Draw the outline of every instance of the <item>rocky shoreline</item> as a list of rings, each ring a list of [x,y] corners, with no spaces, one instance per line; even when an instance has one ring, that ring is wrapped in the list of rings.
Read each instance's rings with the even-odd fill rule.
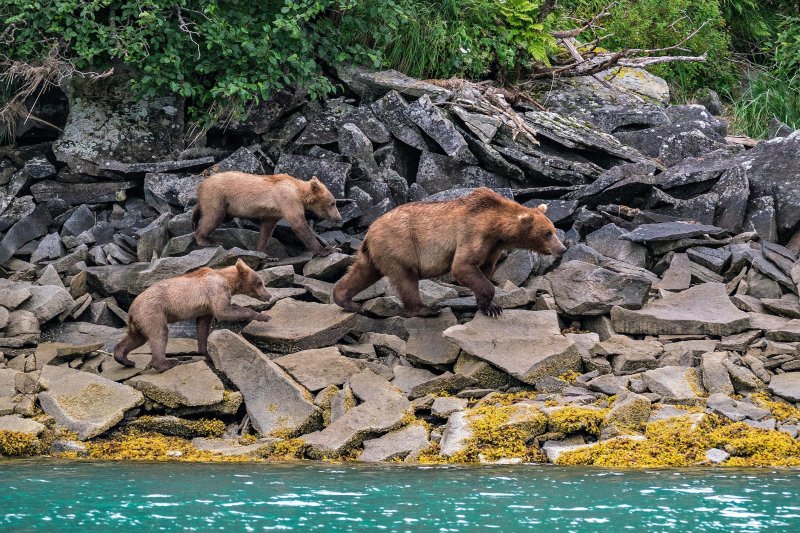
[[[700,105],[669,106],[667,84],[643,71],[628,69],[542,87],[535,101],[511,101],[468,84],[424,82],[393,73],[340,68],[343,95],[318,104],[297,93],[283,93],[253,109],[247,119],[213,128],[192,143],[180,98],[130,99],[119,76],[92,84],[76,79],[63,93],[51,91],[33,112],[64,130],[22,129],[18,147],[0,147],[0,456],[39,455],[128,460],[244,460],[281,459],[485,463],[543,462],[607,466],[800,465],[800,259],[800,132],[752,145],[727,136],[727,124]],[[474,296],[447,277],[420,283],[423,303],[444,309],[438,318],[405,318],[394,290],[382,281],[358,295],[364,314],[346,313],[331,302],[331,289],[350,264],[370,222],[399,204],[456,197],[484,185],[527,205],[548,204],[547,214],[571,246],[561,261],[520,250],[507,254],[494,274],[501,319],[477,315]],[[121,336],[131,300],[152,283],[205,266],[228,266],[239,257],[260,273],[272,297],[266,302],[236,295],[234,303],[269,313],[270,323],[216,324],[208,343],[213,366],[198,355],[193,323],[172,326],[167,354],[187,362],[161,374],[150,369],[147,345],[130,354],[136,368],[120,367],[108,353]],[[315,223],[320,238],[340,248],[331,256],[312,258],[282,221],[268,250],[277,263],[254,251],[258,227],[249,221],[231,220],[212,234],[224,246],[198,249],[193,239],[189,213],[202,177],[227,170],[318,176],[341,202],[342,223]]]

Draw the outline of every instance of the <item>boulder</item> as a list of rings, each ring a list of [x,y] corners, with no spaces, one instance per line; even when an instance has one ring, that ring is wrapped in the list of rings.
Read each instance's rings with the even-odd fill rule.
[[[333,345],[353,328],[357,320],[356,315],[344,311],[335,305],[284,299],[277,302],[270,311],[271,321],[267,323],[261,322],[251,322],[242,330],[242,334],[260,347],[272,352],[287,353]]]
[[[351,168],[350,163],[344,163],[329,159],[322,159],[301,155],[295,155],[284,152],[278,160],[273,173],[285,173],[304,180],[309,180],[316,175],[336,198],[345,198],[345,184]]]
[[[18,309],[29,311],[34,314],[39,322],[43,324],[62,313],[71,310],[75,306],[75,302],[69,293],[64,288],[53,285],[48,285],[38,286],[32,285],[27,289],[30,291],[31,297],[18,306]]]
[[[47,390],[39,394],[39,401],[44,412],[54,418],[57,424],[76,434],[80,440],[86,440],[101,434],[113,427],[121,421],[127,411],[142,404],[144,400],[142,393],[132,388],[101,377],[97,375],[60,366],[44,366],[40,377],[47,382]]]
[[[11,226],[5,233],[0,241],[0,265],[6,263],[17,251],[20,248],[29,242],[46,234],[49,226],[52,222],[51,216],[45,204],[39,204],[33,211],[26,215]]]
[[[641,376],[651,391],[661,396],[662,400],[666,403],[689,405],[699,405],[703,400],[700,395],[703,391],[697,372],[694,368],[679,366],[668,366],[646,371]]]
[[[47,430],[46,426],[39,422],[22,417],[18,415],[4,415],[0,417],[0,432],[5,433],[17,433],[29,436],[37,437]]]
[[[418,424],[412,424],[378,438],[364,441],[364,450],[358,457],[358,461],[369,462],[376,462],[389,461],[413,457],[430,446],[427,429],[423,426]]]
[[[313,403],[313,398],[309,391],[295,381],[288,373],[240,336],[228,330],[216,330],[210,335],[208,344],[210,356],[216,369],[224,373],[243,395],[247,410],[254,428],[263,436],[294,435],[315,429],[321,422],[321,412]]]
[[[603,255],[609,257],[643,268],[647,266],[647,250],[645,246],[620,238],[623,234],[627,233],[615,224],[611,223],[591,233],[586,236],[586,244]],[[548,208],[548,216],[550,215]]]
[[[465,410],[468,405],[468,400],[464,398],[450,397],[436,397],[431,406],[431,414],[436,417],[441,418],[448,418],[455,412]]]
[[[406,107],[406,113],[409,119],[413,122],[426,134],[436,142],[446,155],[465,162],[475,162],[475,158],[470,151],[464,137],[458,132],[454,126],[432,102],[429,96],[424,95]]]
[[[303,266],[303,274],[304,276],[330,282],[336,281],[342,277],[350,265],[355,262],[355,256],[338,253],[333,253],[326,256],[318,257],[313,258]]]
[[[428,370],[411,366],[405,366],[397,365],[394,369],[394,376],[392,384],[402,390],[404,394],[408,395],[416,387],[421,384],[427,383],[436,378],[436,375]]]
[[[453,363],[458,358],[459,347],[441,335],[445,330],[459,323],[450,309],[446,307],[438,317],[428,318],[413,317],[405,320],[405,327],[408,332],[409,336],[406,342],[406,357],[412,362],[431,365],[444,365]]]
[[[728,355],[727,352],[709,352],[702,355],[701,360],[702,381],[705,389],[710,393],[723,393],[729,395],[734,394],[734,388],[728,371],[724,363]]]
[[[143,163],[173,159],[183,147],[184,120],[183,99],[175,96],[144,97],[138,100],[132,97],[129,84],[132,73],[125,72],[97,81],[73,77],[68,95],[70,101],[69,112],[63,134],[53,145],[53,152],[57,160],[67,164],[73,172],[98,176],[103,174],[101,167],[104,161],[111,160],[123,163]]]
[[[274,359],[274,362],[286,371],[297,381],[311,392],[316,392],[332,385],[340,386],[346,382],[354,375],[361,371],[362,365],[352,359],[342,356],[336,347],[323,348],[300,351]]]
[[[573,316],[588,315],[606,315],[615,305],[628,309],[640,309],[644,303],[651,287],[651,280],[637,275],[620,274],[598,266],[581,261],[568,261],[547,275],[551,285],[556,304],[566,313]]]
[[[665,335],[729,335],[742,332],[749,327],[749,316],[733,305],[723,283],[705,283],[678,293],[665,293],[661,300],[651,300],[639,310],[629,310],[618,306],[611,309],[611,318],[614,329],[619,333]]]
[[[470,426],[470,422],[467,416],[467,411],[457,411],[450,416],[444,429],[440,443],[440,454],[446,457],[450,457],[466,448],[469,440],[472,436],[472,430]]]
[[[178,365],[162,373],[150,373],[139,375],[129,380],[125,383],[140,391],[150,399],[169,408],[203,406],[207,406],[223,402],[224,385],[203,360],[195,363]]]
[[[520,380],[534,385],[538,379],[547,376],[557,376],[569,371],[578,371],[581,367],[581,357],[575,343],[561,334],[556,313],[552,311],[509,310],[496,320],[479,314],[467,324],[453,326],[444,331],[443,336],[453,341],[464,351],[499,368]]]

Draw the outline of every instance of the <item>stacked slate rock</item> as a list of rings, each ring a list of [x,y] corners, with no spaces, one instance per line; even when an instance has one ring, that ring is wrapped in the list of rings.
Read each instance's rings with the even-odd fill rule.
[[[643,423],[689,405],[758,427],[798,434],[794,422],[777,421],[750,396],[765,392],[778,402],[800,403],[800,132],[745,148],[726,139],[726,124],[699,105],[668,106],[664,81],[644,73],[616,73],[609,86],[581,78],[543,89],[536,99],[544,108],[522,100],[513,105],[536,135],[537,144],[511,127],[504,116],[485,114],[469,88],[454,91],[396,73],[341,68],[342,96],[311,103],[299,93],[282,93],[253,109],[247,118],[190,138],[182,100],[173,97],[131,101],[119,76],[91,84],[76,80],[62,97],[64,129],[56,140],[35,129],[17,147],[0,148],[0,337],[0,413],[10,429],[39,408],[83,441],[129,427],[195,438],[197,447],[227,454],[263,453],[282,438],[301,437],[308,458],[356,456],[366,461],[414,459],[434,442],[447,457],[468,446],[470,430],[466,415],[470,402],[500,392],[533,391],[527,408],[548,416],[562,405],[612,405],[601,439],[618,435],[612,414],[645,403]],[[456,198],[484,185],[527,205],[544,204],[570,250],[559,260],[522,250],[510,251],[495,271],[496,301],[506,312],[498,321],[477,314],[474,295],[445,277],[420,283],[423,303],[444,308],[439,318],[404,318],[396,292],[383,280],[359,295],[364,315],[346,313],[330,302],[333,284],[350,264],[370,222],[402,203]],[[121,335],[131,300],[153,283],[200,268],[230,265],[239,257],[259,271],[272,295],[266,303],[237,295],[233,303],[270,312],[270,323],[218,324],[209,343],[214,370],[198,357],[193,323],[173,324],[167,354],[193,362],[159,374],[149,370],[147,345],[132,353],[136,368],[123,368],[108,354]],[[342,224],[314,223],[322,239],[338,246],[341,253],[312,259],[286,225],[279,225],[269,249],[277,264],[254,250],[258,232],[254,221],[230,220],[212,234],[224,246],[201,249],[194,243],[189,213],[203,177],[227,170],[319,177],[340,201]],[[225,421],[229,440],[251,432],[262,438],[252,447],[206,439],[190,421],[210,417]],[[552,461],[565,448],[588,444],[581,434],[542,444]],[[80,449],[80,444],[57,441],[60,451]],[[413,422],[412,414],[431,423],[434,429]]]

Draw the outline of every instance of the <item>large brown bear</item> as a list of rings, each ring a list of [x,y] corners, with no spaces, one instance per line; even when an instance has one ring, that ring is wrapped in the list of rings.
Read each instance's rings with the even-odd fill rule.
[[[305,216],[306,209],[322,218],[337,222],[342,220],[335,199],[325,185],[315,176],[308,182],[285,174],[269,175],[257,175],[231,171],[212,175],[201,182],[197,191],[198,200],[192,215],[192,223],[195,230],[195,239],[200,246],[210,246],[218,244],[210,239],[210,234],[222,223],[226,216],[257,219],[261,222],[257,249],[266,253],[269,241],[276,225],[281,218],[285,218],[299,238],[308,249],[319,255],[328,255],[333,249],[321,245],[308,225]]]
[[[539,253],[560,256],[566,249],[557,236],[552,222],[545,216],[546,206],[528,208],[506,198],[487,188],[479,188],[467,196],[450,201],[405,204],[383,215],[370,226],[354,263],[346,274],[334,287],[333,299],[341,308],[356,313],[362,308],[351,299],[385,275],[400,295],[407,316],[435,316],[439,311],[422,304],[418,289],[418,280],[439,276],[451,271],[458,283],[473,290],[479,310],[490,317],[498,317],[503,310],[492,303],[495,289],[490,280],[502,251],[518,248],[530,249]]]
[[[213,319],[232,321],[244,320],[269,321],[270,317],[250,309],[230,304],[233,294],[244,294],[255,298],[268,299],[269,295],[260,276],[240,259],[235,265],[215,270],[205,267],[188,274],[157,282],[138,295],[130,306],[126,334],[114,348],[114,359],[124,366],[134,366],[127,356],[134,349],[149,341],[152,355],[152,367],[159,371],[164,371],[177,365],[179,361],[166,359],[166,350],[168,338],[168,324],[184,320],[197,319],[198,351],[208,359],[207,341]]]

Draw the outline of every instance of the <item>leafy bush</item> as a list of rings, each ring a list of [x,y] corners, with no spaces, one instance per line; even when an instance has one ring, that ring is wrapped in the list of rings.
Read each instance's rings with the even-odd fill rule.
[[[602,27],[597,33],[602,47],[614,50],[628,48],[656,49],[676,45],[695,30],[702,27],[698,33],[683,45],[684,51],[678,50],[672,52],[676,55],[694,55],[709,54],[706,63],[675,63],[656,66],[649,69],[654,73],[665,78],[680,92],[688,93],[706,86],[722,89],[731,87],[736,82],[736,73],[730,60],[730,42],[717,0],[620,0],[612,9],[609,17],[602,20]],[[566,0],[562,5],[562,19],[567,26],[574,26],[574,22],[569,22],[570,17],[587,20],[608,5],[607,0]]]
[[[60,56],[82,70],[102,69],[120,62],[136,66],[143,74],[132,85],[136,94],[177,93],[190,99],[194,116],[231,105],[240,110],[247,104],[268,98],[273,89],[302,85],[313,97],[331,92],[334,88],[325,73],[325,67],[343,62],[395,67],[409,74],[422,77],[481,76],[491,73],[504,78],[513,77],[527,70],[533,61],[545,63],[554,42],[538,19],[541,0],[281,0],[209,0],[201,3],[184,0],[4,0],[0,5],[0,59],[39,62],[56,48]]]
[[[775,118],[796,129],[800,127],[800,17],[785,19],[775,40],[767,49],[772,60],[770,66],[759,71],[751,81],[742,94],[734,103],[734,125],[740,130],[755,138],[766,138],[769,132],[769,121]]]

